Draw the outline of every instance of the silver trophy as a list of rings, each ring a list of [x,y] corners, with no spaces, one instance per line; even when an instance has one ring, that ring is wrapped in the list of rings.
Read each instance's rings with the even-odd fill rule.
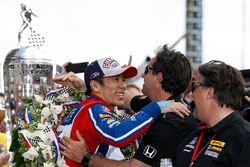
[[[40,94],[45,85],[51,86],[53,88],[59,86],[51,81],[52,76],[60,75],[64,72],[62,66],[57,65],[52,63],[52,60],[48,58],[43,49],[45,43],[45,39],[41,34],[34,30],[33,26],[31,26],[31,15],[37,16],[23,4],[21,4],[21,14],[23,22],[18,32],[18,44],[20,47],[12,50],[7,54],[5,60],[3,68],[4,74],[4,83],[5,105],[5,114],[7,143],[7,147],[9,150],[11,143],[12,139],[11,135],[11,131],[23,123],[20,117],[23,117],[24,112],[19,109],[23,106],[22,100],[25,98],[31,98],[35,94]],[[29,27],[30,31],[26,31],[26,33],[22,33]],[[12,166],[11,159],[9,165]]]
[[[12,49],[7,55],[4,64],[4,87],[5,99],[6,121],[7,148],[9,148],[11,141],[11,131],[21,123],[19,117],[25,114],[21,112],[20,108],[23,105],[21,101],[24,98],[29,98],[38,93],[41,92],[44,85],[54,86],[51,80],[52,76],[57,75],[62,73],[63,71],[62,67],[57,65],[53,64],[51,60],[46,58],[45,54],[44,54],[36,47],[26,47],[22,48]]]

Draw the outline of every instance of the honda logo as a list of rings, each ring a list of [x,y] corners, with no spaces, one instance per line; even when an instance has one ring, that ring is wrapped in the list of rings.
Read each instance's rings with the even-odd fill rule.
[[[146,157],[151,158],[152,158],[156,155],[157,151],[154,147],[147,145],[144,150],[143,153]]]

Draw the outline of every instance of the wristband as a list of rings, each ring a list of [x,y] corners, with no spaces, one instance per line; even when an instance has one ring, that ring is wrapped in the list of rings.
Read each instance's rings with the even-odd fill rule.
[[[84,167],[88,167],[89,162],[91,158],[92,154],[88,153],[83,157],[83,158],[81,162],[81,163]]]
[[[168,101],[161,101],[157,102],[157,103],[160,108],[161,109],[165,107],[167,107],[171,106],[172,102]]]

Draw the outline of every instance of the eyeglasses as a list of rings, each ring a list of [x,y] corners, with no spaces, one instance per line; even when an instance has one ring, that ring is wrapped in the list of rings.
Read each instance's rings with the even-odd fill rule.
[[[151,69],[153,72],[154,68],[152,67],[146,66],[144,73],[145,74],[147,74]]]
[[[197,87],[201,87],[204,86],[202,87],[207,86],[206,84],[197,82],[193,82],[191,86],[191,89],[193,93],[194,91]]]

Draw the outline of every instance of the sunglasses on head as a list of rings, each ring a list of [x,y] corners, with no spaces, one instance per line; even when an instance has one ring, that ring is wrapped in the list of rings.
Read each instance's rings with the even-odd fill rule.
[[[208,86],[206,84],[198,82],[193,82],[191,86],[191,89],[193,93],[194,91],[197,87],[201,87],[204,86],[202,87]]]

